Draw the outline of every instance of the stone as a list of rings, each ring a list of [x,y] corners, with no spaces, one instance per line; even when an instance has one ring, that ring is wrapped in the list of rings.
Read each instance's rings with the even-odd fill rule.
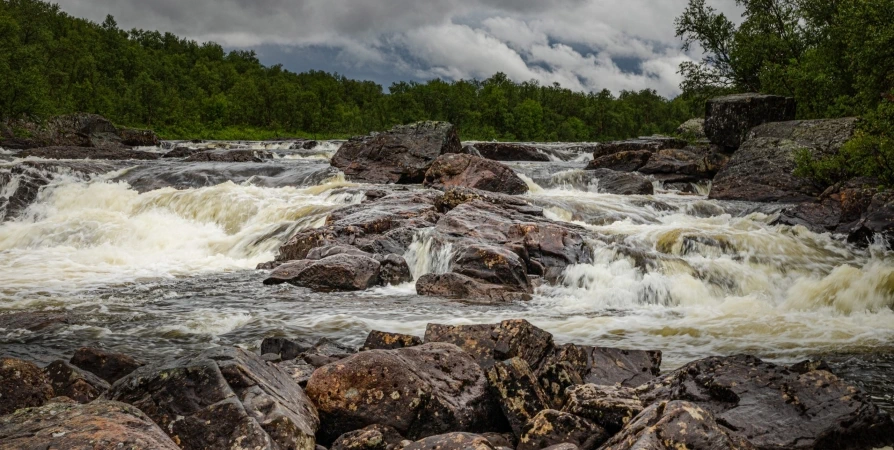
[[[108,382],[89,372],[80,369],[62,360],[56,360],[43,369],[53,388],[54,395],[67,397],[79,403],[88,403],[94,400],[107,390],[111,386]]]
[[[424,339],[425,343],[436,342],[447,342],[458,346],[474,357],[479,365],[487,370],[497,362],[517,357],[524,359],[530,367],[538,367],[544,356],[552,350],[553,344],[552,335],[522,319],[504,321],[499,324],[477,325],[450,325],[428,324]]]
[[[118,449],[143,450],[176,450],[180,448],[154,423],[139,409],[123,403],[99,400],[85,405],[63,402],[53,402],[41,407],[22,410],[14,414],[0,417],[0,450],[70,450],[93,449],[105,450]]]
[[[629,172],[620,172],[608,169],[587,170],[589,176],[595,181],[597,192],[601,193],[621,195],[654,195],[654,186],[653,182],[641,174]]]
[[[53,147],[46,147],[34,148],[23,151],[16,156],[21,158],[34,157],[48,159],[58,159],[63,160],[78,159],[101,160],[152,160],[159,159],[161,155],[156,153],[113,147],[102,147],[96,148],[88,147],[57,146]]]
[[[287,360],[276,363],[277,367],[278,367],[289,375],[296,383],[303,388],[305,388],[309,379],[317,368],[304,360],[303,358]]]
[[[405,440],[394,428],[383,425],[375,424],[362,429],[345,433],[335,440],[329,450],[398,450],[404,447],[400,443]]]
[[[530,145],[515,143],[491,142],[476,142],[474,147],[481,157],[496,161],[521,161],[548,162],[552,160],[547,152]]]
[[[162,158],[185,158],[197,153],[203,152],[208,149],[189,148],[189,147],[180,146],[173,149],[174,150],[169,151],[162,155]]]
[[[253,353],[231,347],[213,349],[156,365],[142,367],[113,385],[101,398],[132,404],[142,410],[184,449],[231,448],[237,445],[242,448],[283,448],[309,450],[315,449],[315,434],[319,426],[319,419],[315,408],[298,384],[285,372],[273,364],[269,364]]]
[[[309,288],[314,291],[326,292],[341,291],[356,291],[369,289],[379,283],[378,275],[381,266],[379,262],[372,258],[346,254],[339,254],[318,260],[303,260],[286,263],[272,270],[264,284],[273,285],[287,282],[296,286]]]
[[[745,140],[750,130],[756,126],[770,122],[778,122],[794,120],[796,112],[796,105],[794,99],[778,96],[746,93],[713,98],[706,103],[706,113],[704,125],[704,131],[710,142],[732,149],[737,149]]]
[[[378,276],[378,284],[383,286],[392,285],[398,285],[414,281],[410,268],[406,260],[401,256],[393,254],[387,255],[375,255],[374,257],[380,264],[380,268]]]
[[[292,360],[314,347],[314,343],[298,338],[269,337],[262,340],[260,348],[260,354],[277,354],[283,361]]]
[[[390,350],[417,346],[423,344],[423,339],[417,336],[373,330],[369,333],[361,351],[376,350]]]
[[[517,195],[527,193],[529,188],[527,184],[510,168],[496,161],[474,156],[462,154],[446,154],[437,158],[426,173],[424,182],[424,186],[432,186],[443,190],[452,187],[467,187],[486,191]]]
[[[451,431],[483,431],[493,428],[500,417],[497,407],[488,395],[487,382],[483,372],[472,357],[453,344],[427,343],[420,346],[391,350],[374,350],[358,353],[338,362],[322,367],[314,372],[307,386],[307,393],[317,407],[324,426],[318,435],[324,443],[333,441],[342,434],[374,424],[388,425],[410,439],[417,439]]]
[[[591,347],[585,346],[588,358],[587,369],[580,374],[585,383],[608,385],[619,385],[627,387],[637,387],[654,379],[659,374],[662,355],[660,351],[629,350],[603,347]]]
[[[186,157],[185,162],[255,162],[259,163],[265,160],[272,159],[272,155],[268,151],[250,150],[208,150],[192,153]]]
[[[52,386],[45,373],[33,363],[10,357],[1,357],[0,362],[0,416],[12,413],[23,408],[40,407],[55,396]]]
[[[145,364],[125,354],[110,352],[101,349],[95,348],[82,347],[77,350],[69,362],[73,365],[94,374],[112,384]]]
[[[531,294],[507,286],[494,284],[456,273],[447,273],[445,274],[427,274],[420,277],[417,281],[415,287],[418,295],[459,300],[481,304],[491,304],[530,300]]]
[[[538,412],[548,408],[548,402],[537,381],[530,367],[525,360],[516,357],[493,365],[486,372],[489,385],[512,429],[516,436],[521,437],[525,426]]]
[[[497,450],[485,437],[475,434],[459,432],[453,432],[447,434],[432,436],[412,443],[403,448],[405,450]]]
[[[458,153],[462,148],[454,125],[444,122],[420,122],[409,125],[399,125],[384,133],[373,133],[364,137],[353,138],[342,145],[331,161],[332,165],[342,170],[348,180],[380,184],[416,184],[422,182],[427,171],[438,156],[447,153]]]
[[[157,147],[161,143],[159,138],[152,130],[146,130],[127,128],[118,128],[117,133],[121,140],[121,144],[130,146],[151,147]]]
[[[589,162],[586,168],[587,170],[606,169],[622,172],[634,172],[639,170],[648,163],[654,152],[647,150],[639,150],[637,151],[623,151],[596,158]]]
[[[643,151],[653,153],[667,149],[680,149],[687,146],[688,142],[681,139],[659,135],[627,140],[602,143],[597,144],[593,149],[594,159],[612,155],[623,152],[638,152]]]
[[[450,263],[450,271],[462,275],[493,284],[505,286],[526,293],[533,293],[533,289],[527,274],[527,265],[517,254],[502,246],[489,245],[471,242],[460,244],[461,248],[455,249],[455,254]]]
[[[580,375],[580,370],[568,362],[564,361],[557,362],[546,362],[537,370],[536,375],[541,388],[546,396],[549,406],[561,409],[565,404],[567,400],[566,392],[569,387],[580,385],[584,383]]]
[[[563,411],[589,420],[604,428],[611,434],[615,434],[635,417],[645,409],[644,401],[640,399],[640,392],[634,389],[625,387],[587,384],[569,388],[567,392],[568,399]]]
[[[549,409],[541,411],[526,424],[520,437],[516,450],[538,450],[561,444],[572,444],[583,450],[594,450],[610,438],[608,433],[601,427],[590,421],[565,412]]]
[[[755,446],[729,428],[718,423],[710,412],[695,404],[683,401],[658,402],[645,410],[600,449],[605,450],[625,450],[638,449],[671,450],[685,449],[694,450],[757,450]],[[784,448],[814,448],[812,447],[798,446]]]

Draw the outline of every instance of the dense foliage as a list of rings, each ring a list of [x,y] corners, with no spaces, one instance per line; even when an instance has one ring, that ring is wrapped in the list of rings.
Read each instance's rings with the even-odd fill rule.
[[[690,0],[688,7],[676,21],[677,33],[687,46],[698,43],[705,51],[704,61],[682,65],[684,96],[702,99],[719,93],[753,91],[794,97],[798,104],[798,116],[805,119],[852,116],[864,117],[858,137],[846,146],[840,155],[816,161],[803,154],[799,160],[799,174],[811,176],[825,185],[855,176],[879,177],[883,184],[894,185],[894,70],[894,0],[736,0],[744,9],[743,20],[738,26],[701,0]]]
[[[0,0],[0,118],[40,118],[77,111],[99,113],[122,125],[154,128],[168,137],[254,138],[281,135],[343,136],[390,128],[394,124],[429,119],[455,122],[464,138],[579,141],[619,138],[670,131],[695,114],[683,99],[670,101],[649,90],[612,95],[609,91],[587,94],[531,82],[516,83],[499,73],[486,80],[432,81],[425,83],[395,83],[388,94],[377,84],[318,71],[296,74],[277,66],[264,67],[251,50],[226,52],[219,44],[194,42],[154,31],[122,31],[110,16],[100,25],[64,14],[57,6],[36,0]]]

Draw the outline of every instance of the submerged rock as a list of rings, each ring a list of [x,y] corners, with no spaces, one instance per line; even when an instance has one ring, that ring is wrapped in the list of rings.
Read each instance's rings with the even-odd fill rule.
[[[712,143],[732,149],[739,148],[752,128],[770,122],[790,121],[795,118],[796,108],[795,99],[777,96],[748,93],[720,97],[709,100],[706,105],[706,115],[704,125],[705,134]]]
[[[65,312],[35,312],[27,311],[4,314],[0,314],[0,329],[13,330],[25,330],[34,332],[48,329],[72,323],[72,316]]]
[[[438,157],[427,172],[425,176],[424,184],[442,189],[453,187],[465,187],[514,195],[528,193],[528,186],[513,170],[495,161],[464,154],[448,154]]]
[[[32,363],[14,358],[2,357],[0,361],[0,416],[13,413],[17,410],[24,408],[38,407],[43,405],[55,395],[49,379],[41,369]]]
[[[416,184],[422,182],[427,171],[438,156],[447,153],[459,153],[462,148],[454,125],[444,122],[420,122],[415,124],[397,126],[388,132],[371,134],[367,136],[354,138],[342,145],[331,161],[332,165],[340,169],[349,180],[372,183],[386,184]]]
[[[70,361],[72,365],[96,375],[112,384],[145,364],[126,354],[110,352],[100,349],[94,348],[82,347],[76,351]]]

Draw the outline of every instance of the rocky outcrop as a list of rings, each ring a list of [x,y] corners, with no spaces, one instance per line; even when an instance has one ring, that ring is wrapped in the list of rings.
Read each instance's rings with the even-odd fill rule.
[[[713,98],[707,102],[704,129],[706,135],[712,143],[731,149],[735,149],[740,147],[751,129],[759,125],[771,122],[791,121],[795,118],[796,108],[795,99],[777,96],[749,93]]]
[[[79,113],[54,117],[42,123],[23,121],[15,121],[9,124],[10,129],[22,130],[25,137],[0,137],[0,147],[23,150],[44,147],[84,147],[107,148],[119,147],[123,145],[130,146],[157,146],[159,142],[158,136],[151,131],[116,127],[104,117],[94,114]]]
[[[48,365],[44,370],[56,396],[69,398],[79,403],[88,403],[96,399],[110,387],[108,382],[91,373],[76,367],[62,360],[56,360]]]
[[[755,128],[748,133],[747,139],[733,155],[728,164],[715,176],[710,198],[722,200],[737,200],[767,202],[802,202],[815,200],[825,189],[806,179],[796,177],[793,173],[796,167],[796,154],[806,149],[815,159],[835,154],[854,134],[857,120],[852,118],[838,119],[768,123]]]
[[[453,187],[465,187],[514,195],[528,193],[528,186],[513,170],[495,161],[469,155],[459,154],[449,154],[440,156],[426,173],[424,182],[425,186],[431,186],[441,189]]]
[[[121,143],[128,146],[151,147],[156,147],[160,145],[160,139],[153,131],[140,129],[126,128],[118,128],[117,133],[121,140]]]
[[[237,348],[216,348],[153,366],[144,366],[113,385],[103,398],[128,403],[142,410],[184,449],[229,448],[237,445],[244,448],[281,448],[313,450],[319,421],[315,408],[297,383],[282,370],[253,354]]]
[[[186,162],[255,162],[259,163],[272,158],[272,154],[266,151],[252,150],[204,150],[206,151],[192,152],[185,159]],[[173,157],[166,154],[165,157]]]
[[[45,373],[33,363],[3,356],[0,360],[0,416],[12,413],[19,409],[42,406],[54,396],[53,389]]]
[[[594,182],[597,192],[601,193],[621,195],[650,195],[654,194],[654,183],[646,177],[640,174],[631,172],[620,172],[608,169],[596,169],[594,170],[586,171]]]
[[[546,409],[541,411],[526,424],[522,433],[516,450],[538,450],[561,444],[571,444],[582,450],[594,450],[609,438],[608,433],[601,427],[590,421],[568,413],[550,409]]]
[[[459,153],[462,148],[454,126],[445,122],[421,122],[416,124],[397,126],[385,133],[374,133],[364,137],[353,138],[344,144],[332,158],[332,165],[342,170],[347,178],[354,181],[385,184],[414,184],[422,182],[427,171],[438,156],[447,153]]]
[[[176,450],[180,448],[154,423],[139,409],[123,403],[106,401],[95,401],[86,405],[60,401],[51,403],[39,408],[26,409],[10,415],[0,417],[0,450],[42,450],[47,449],[70,450],[93,449]]]
[[[152,160],[159,159],[161,155],[156,153],[113,147],[102,147],[96,148],[68,146],[56,146],[54,147],[43,147],[30,149],[20,152],[17,156],[22,158],[33,157],[48,159],[71,160],[77,159],[98,160]]]
[[[101,349],[84,347],[77,350],[76,351],[70,361],[72,365],[96,375],[110,383],[114,383],[145,364],[128,355],[110,352]]]

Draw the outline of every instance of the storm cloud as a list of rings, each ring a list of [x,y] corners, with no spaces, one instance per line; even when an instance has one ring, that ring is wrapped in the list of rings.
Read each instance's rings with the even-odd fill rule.
[[[138,28],[170,32],[202,42],[215,41],[229,48],[255,48],[266,64],[280,63],[293,70],[321,69],[386,83],[399,80],[486,78],[500,71],[517,81],[536,80],[544,84],[559,83],[568,88],[585,91],[654,89],[666,96],[678,95],[680,78],[676,71],[681,62],[700,58],[697,51],[682,53],[672,22],[685,8],[687,0],[556,0],[550,1],[516,0],[288,0],[60,0],[61,8],[72,15],[101,22],[108,13],[114,16],[123,29]],[[734,0],[716,0],[708,2],[732,18],[739,16]]]

